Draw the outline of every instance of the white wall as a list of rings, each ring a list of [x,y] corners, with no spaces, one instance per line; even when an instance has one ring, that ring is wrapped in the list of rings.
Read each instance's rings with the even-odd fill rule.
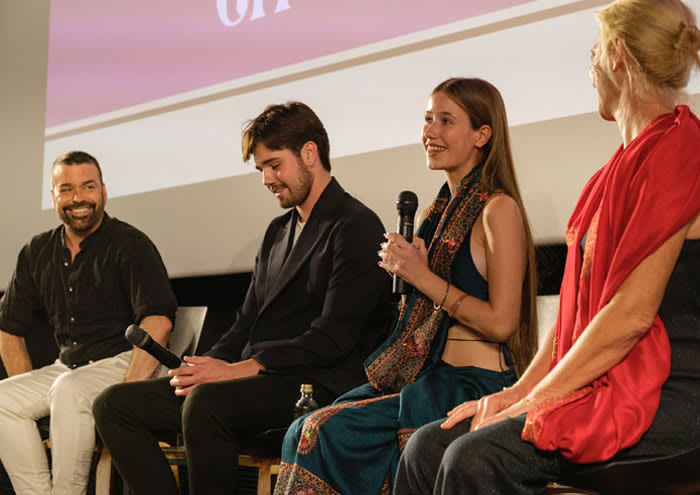
[[[42,165],[54,157],[42,157],[49,0],[5,0],[0,3],[0,33],[5,37],[0,47],[0,169],[0,288],[5,288],[12,272],[18,250],[33,234],[58,224],[54,211],[40,211]],[[108,205],[108,212],[143,229],[159,247],[172,276],[249,270],[265,227],[271,217],[281,212],[274,198],[261,187],[259,176],[252,174],[112,199]],[[518,126],[512,129],[513,146],[522,190],[537,242],[563,241],[564,226],[579,192],[587,178],[606,161],[619,142],[616,126],[600,120],[595,112]],[[401,189],[415,189],[423,206],[428,206],[443,177],[426,170],[420,145],[414,144],[334,159],[334,172],[345,188],[377,211],[388,229],[393,229],[395,221],[395,198]],[[550,83],[559,95],[567,90],[553,77]],[[236,150],[239,145],[239,137],[232,131],[230,145]],[[690,105],[697,111],[700,107],[700,95],[694,95]],[[419,134],[421,115],[416,115],[416,141]],[[516,106],[519,102],[509,102],[506,97],[507,107]],[[588,78],[583,65],[580,78]],[[104,178],[109,188],[109,175]]]
[[[33,0],[29,2],[12,0],[0,2],[0,96],[0,195],[0,287],[5,288],[13,269],[17,254],[22,244],[34,234],[55,224],[55,215],[51,212],[40,212],[36,206],[40,201],[41,190],[36,186],[41,183],[43,155],[44,108],[48,33],[48,0]]]

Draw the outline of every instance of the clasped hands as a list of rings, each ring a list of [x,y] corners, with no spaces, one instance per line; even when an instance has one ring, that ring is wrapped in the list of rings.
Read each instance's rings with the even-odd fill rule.
[[[496,393],[485,396],[477,400],[464,402],[447,413],[447,418],[441,425],[441,429],[449,429],[465,419],[472,418],[470,429],[472,431],[494,424],[509,418],[518,416],[529,411],[537,402],[528,394],[523,394],[517,387],[513,386]]]
[[[403,236],[397,233],[385,233],[384,235],[387,240],[380,244],[381,249],[378,253],[381,260],[378,264],[391,275],[396,275],[411,285],[416,286],[416,282],[425,270],[429,271],[428,262],[428,253],[424,241],[419,237],[414,236],[412,243],[407,242]]]
[[[198,385],[204,383],[236,379],[255,375],[264,368],[255,359],[248,359],[243,361],[232,363],[216,358],[205,356],[184,356],[184,361],[188,364],[169,370],[168,374],[171,378],[170,385],[175,388],[174,393],[178,396],[186,396]]]

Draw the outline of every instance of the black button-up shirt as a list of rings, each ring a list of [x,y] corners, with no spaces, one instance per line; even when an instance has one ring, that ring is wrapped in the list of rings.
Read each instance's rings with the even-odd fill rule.
[[[123,335],[127,326],[151,315],[163,315],[173,320],[177,305],[163,262],[154,244],[139,230],[106,214],[98,229],[81,242],[80,251],[72,262],[70,250],[65,246],[63,226],[36,236],[20,251],[16,268],[4,297],[0,302],[0,330],[23,337],[32,327],[49,322],[60,350],[60,360],[67,365],[75,367],[95,360],[112,356],[132,348]]]

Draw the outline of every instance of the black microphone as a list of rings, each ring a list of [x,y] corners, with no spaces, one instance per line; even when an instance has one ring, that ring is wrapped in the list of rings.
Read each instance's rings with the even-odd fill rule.
[[[142,349],[148,353],[169,369],[179,368],[182,364],[181,359],[153,339],[146,331],[135,324],[131,324],[125,331],[125,337],[130,343]]]
[[[415,193],[411,191],[402,191],[399,195],[396,203],[398,212],[398,221],[397,232],[403,236],[410,244],[413,238],[414,224],[414,218],[418,205],[418,199]],[[412,286],[394,274],[393,281],[393,294],[407,294],[410,290]]]

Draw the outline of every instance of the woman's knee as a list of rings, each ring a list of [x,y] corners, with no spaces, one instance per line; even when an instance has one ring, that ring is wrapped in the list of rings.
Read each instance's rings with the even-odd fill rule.
[[[474,466],[478,466],[478,469],[487,469],[487,466],[491,465],[491,460],[489,454],[489,449],[485,447],[483,439],[475,438],[478,436],[474,432],[466,434],[452,442],[445,450],[440,465],[441,476],[450,478],[456,476],[461,477],[466,476],[470,476],[469,470]],[[474,461],[478,458],[478,462]]]
[[[444,434],[444,430],[440,429],[440,421],[431,423],[420,428],[413,433],[404,447],[402,455],[404,462],[414,465],[425,465],[423,464],[437,465],[442,457],[444,450],[444,446],[440,439]]]
[[[444,452],[440,467],[441,477],[447,479],[476,480],[484,478],[500,477],[499,473],[506,474],[503,470],[508,468],[512,461],[509,446],[513,442],[520,443],[520,432],[512,426],[510,419],[489,427],[464,434],[454,440]]]

